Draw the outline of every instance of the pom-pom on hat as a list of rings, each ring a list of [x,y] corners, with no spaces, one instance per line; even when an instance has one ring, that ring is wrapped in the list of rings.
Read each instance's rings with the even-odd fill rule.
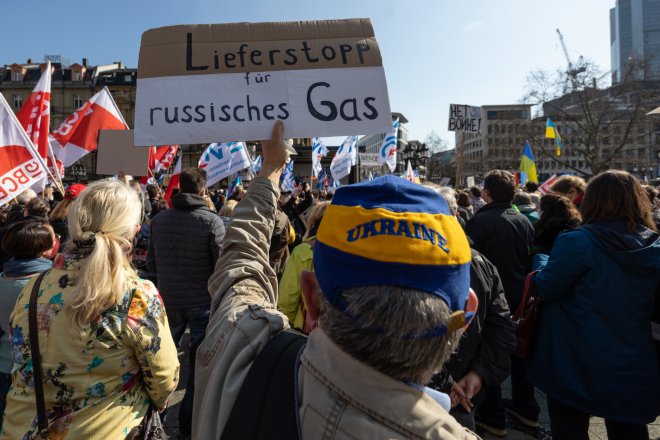
[[[369,181],[338,188],[324,216],[317,233],[314,251],[314,269],[322,292],[333,306],[343,308],[340,293],[347,289],[362,286],[390,285],[424,291],[442,298],[453,312],[464,311],[470,287],[469,265],[471,254],[467,238],[456,218],[451,213],[445,200],[433,191],[422,186],[394,176],[385,176]]]

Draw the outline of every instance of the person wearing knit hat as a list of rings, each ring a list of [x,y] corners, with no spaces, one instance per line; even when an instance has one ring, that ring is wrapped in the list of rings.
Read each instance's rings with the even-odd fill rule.
[[[279,192],[279,179],[288,155],[281,142],[282,122],[274,126],[272,140],[263,144],[263,167],[240,203],[236,207],[226,233],[223,252],[208,283],[213,302],[206,338],[197,351],[193,438],[251,439],[263,436],[273,438],[404,438],[471,439],[478,438],[449,415],[449,397],[424,386],[457,346],[463,330],[476,310],[475,296],[469,289],[470,248],[465,234],[445,202],[432,191],[399,178],[389,176],[338,189],[319,226],[313,253],[314,272],[304,271],[301,275],[301,287],[309,315],[319,323],[307,339],[292,334],[287,316],[277,310],[277,282],[267,257]]]

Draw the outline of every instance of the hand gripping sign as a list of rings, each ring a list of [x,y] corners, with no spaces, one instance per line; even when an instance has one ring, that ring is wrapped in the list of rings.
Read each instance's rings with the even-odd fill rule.
[[[381,133],[391,131],[391,115],[382,61],[371,23],[368,19],[270,23],[245,23],[173,26],[149,30],[143,33],[139,58],[135,124],[135,144],[141,146],[181,143],[204,143],[269,139],[274,121],[282,119],[285,123],[284,136],[288,138]]]

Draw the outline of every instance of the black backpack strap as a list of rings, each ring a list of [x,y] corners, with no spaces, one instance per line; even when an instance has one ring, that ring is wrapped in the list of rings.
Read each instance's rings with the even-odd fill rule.
[[[40,274],[33,285],[29,301],[28,317],[29,319],[29,337],[33,371],[33,375],[35,390],[36,405],[38,425],[38,430],[40,438],[48,438],[48,419],[45,401],[43,371],[41,361],[41,354],[39,344],[39,339],[37,309],[37,297],[39,288],[43,279],[50,271],[47,271]]]
[[[291,330],[285,330],[269,341],[252,365],[243,383],[221,437],[222,440],[254,440],[278,438],[290,440],[299,439],[297,409],[297,375],[296,364],[307,340],[305,336]]]

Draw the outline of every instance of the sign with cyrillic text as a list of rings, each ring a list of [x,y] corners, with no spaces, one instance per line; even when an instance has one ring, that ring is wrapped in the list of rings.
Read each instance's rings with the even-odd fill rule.
[[[290,138],[384,133],[391,129],[391,114],[384,71],[379,50],[370,20],[366,19],[270,23],[245,23],[173,26],[149,30],[143,33],[139,57],[135,122],[135,145],[185,144],[269,139],[275,120],[284,121],[284,136]]]
[[[476,133],[481,131],[481,124],[482,120],[481,115],[481,108],[473,106],[466,105],[450,104],[450,109],[448,131],[469,132]]]

